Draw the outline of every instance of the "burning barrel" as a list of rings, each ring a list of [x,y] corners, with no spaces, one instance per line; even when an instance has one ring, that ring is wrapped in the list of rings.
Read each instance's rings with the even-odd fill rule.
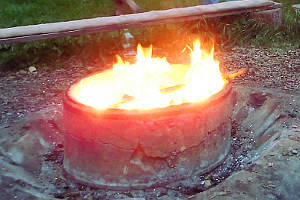
[[[201,85],[198,85],[198,90],[188,96],[177,98],[190,90],[188,83],[193,84],[185,78],[180,78],[179,74],[190,77],[189,71],[192,67],[176,66],[170,71],[165,71],[156,75],[162,77],[157,84],[151,79],[150,83],[158,86],[158,94],[151,88],[151,93],[154,97],[149,99],[149,95],[142,93],[147,98],[143,101],[132,87],[124,91],[123,83],[119,86],[112,85],[112,80],[114,84],[123,80],[124,70],[121,77],[115,78],[120,69],[110,70],[89,76],[75,83],[68,89],[64,102],[65,143],[64,160],[64,169],[76,179],[90,184],[113,189],[131,189],[136,188],[141,189],[165,184],[208,172],[222,162],[228,153],[230,148],[231,118],[234,102],[234,96],[230,84],[225,80],[215,93],[208,85],[209,92],[205,97],[201,92]],[[149,74],[139,81],[144,81],[145,77],[153,77]],[[130,66],[130,74],[134,67]],[[198,91],[202,94],[194,96]],[[131,76],[125,72],[125,77]],[[145,87],[144,82],[139,84]],[[158,101],[155,97],[161,97]],[[191,74],[195,74],[196,70]]]

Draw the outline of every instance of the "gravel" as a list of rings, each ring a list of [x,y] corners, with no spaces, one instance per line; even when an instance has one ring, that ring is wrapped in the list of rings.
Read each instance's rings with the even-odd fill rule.
[[[12,123],[22,118],[28,113],[37,111],[52,104],[61,104],[64,93],[68,86],[76,80],[90,73],[102,70],[110,65],[105,66],[93,63],[85,64],[79,59],[72,57],[64,62],[63,68],[56,67],[54,63],[47,66],[41,65],[35,65],[36,73],[25,72],[25,70],[0,72],[0,111],[1,115],[0,120],[0,125]],[[250,72],[233,80],[233,84],[245,84],[251,86],[257,85],[268,88],[275,88],[292,93],[299,93],[300,77],[300,49],[292,50],[273,49],[248,47],[236,47],[223,52],[217,51],[215,56],[220,62],[221,69],[225,72],[232,71],[242,68],[248,68]]]
[[[31,73],[27,70],[10,71],[0,72],[0,127],[11,126],[16,122],[25,118],[28,113],[35,112],[53,105],[61,105],[66,89],[75,81],[91,73],[102,70],[109,67],[109,63],[105,66],[93,63],[86,63],[75,57],[71,57],[70,59],[65,61],[62,68],[55,67],[54,63],[47,66],[35,65],[35,73]],[[217,50],[215,57],[220,61],[222,71],[227,72],[243,68],[248,68],[250,72],[233,80],[233,84],[252,86],[258,86],[268,88],[274,88],[286,93],[299,94],[300,74],[300,49],[292,50],[268,49],[249,47],[237,47],[222,52]],[[228,158],[223,165],[217,168],[211,173],[198,177],[194,177],[195,180],[171,184],[166,188],[156,188],[155,191],[145,191],[150,199],[169,197],[180,198],[203,191],[221,182],[233,172],[238,170],[247,164],[248,152],[251,145],[252,138],[235,137],[233,131],[232,146],[232,150]],[[119,199],[125,197],[140,198],[142,191],[133,191],[130,195],[126,193],[106,192],[96,190],[80,185],[68,185],[58,178],[54,184],[61,187],[61,191],[53,195],[57,198],[74,198],[81,196],[87,195],[86,199],[90,199],[88,195],[102,199]],[[60,166],[62,161],[62,150],[58,150],[45,155],[45,160],[50,163],[53,162],[53,166]],[[290,152],[295,155],[299,153],[294,149]],[[192,182],[199,183],[197,186],[191,185]],[[273,168],[273,163],[267,166]],[[233,123],[233,130],[237,128]]]

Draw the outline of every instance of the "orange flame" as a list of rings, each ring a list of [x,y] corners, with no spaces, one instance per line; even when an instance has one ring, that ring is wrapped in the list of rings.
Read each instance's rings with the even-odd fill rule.
[[[152,58],[152,46],[143,49],[139,44],[137,48],[136,63],[132,64],[125,62],[118,56],[117,63],[113,65],[113,69],[82,79],[79,83],[73,86],[70,91],[72,97],[84,104],[99,109],[115,108],[131,110],[132,109],[149,109],[166,107],[172,105],[176,105],[189,102],[195,102],[204,100],[222,90],[229,81],[222,76],[219,67],[219,63],[213,59],[213,47],[209,54],[201,50],[200,41],[195,41],[190,55],[191,61],[191,65],[172,65],[164,58]]]

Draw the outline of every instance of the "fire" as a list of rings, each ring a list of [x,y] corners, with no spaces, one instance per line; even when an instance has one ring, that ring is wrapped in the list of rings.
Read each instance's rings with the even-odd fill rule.
[[[113,108],[130,110],[135,109],[147,109],[160,108],[185,103],[202,101],[222,90],[229,81],[221,74],[218,61],[214,60],[213,54],[214,48],[208,53],[202,50],[199,41],[195,41],[190,56],[190,65],[176,65],[168,63],[165,58],[158,58],[152,57],[152,45],[148,48],[143,48],[139,44],[137,48],[136,62],[133,64],[124,61],[119,57],[117,57],[117,63],[113,64],[113,69],[84,78],[77,84],[72,87],[70,91],[73,98],[86,105],[98,109],[102,109]]]

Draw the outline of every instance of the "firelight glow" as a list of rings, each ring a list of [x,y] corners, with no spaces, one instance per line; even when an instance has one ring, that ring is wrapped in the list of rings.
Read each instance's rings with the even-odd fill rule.
[[[152,46],[149,48],[143,48],[139,44],[137,48],[136,63],[132,64],[124,61],[118,56],[118,61],[113,65],[113,69],[109,70],[90,76],[79,81],[78,83],[71,87],[70,94],[75,100],[85,105],[98,109],[107,109],[112,108],[128,110],[143,110],[166,107],[173,105],[177,105],[185,103],[202,101],[219,92],[226,86],[228,80],[221,74],[218,61],[214,60],[213,53],[213,47],[209,53],[202,50],[198,40],[193,43],[193,49],[190,54],[190,65],[169,64],[165,58],[158,58],[152,57]]]

